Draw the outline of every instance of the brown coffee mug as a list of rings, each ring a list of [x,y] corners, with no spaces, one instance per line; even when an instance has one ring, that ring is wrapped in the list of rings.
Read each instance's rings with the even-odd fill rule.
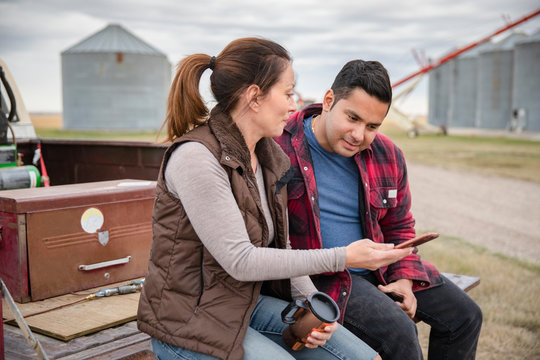
[[[283,339],[287,346],[296,351],[303,349],[310,334],[314,331],[320,331],[326,327],[329,323],[334,323],[339,319],[340,313],[339,308],[333,299],[323,292],[314,292],[308,296],[305,301],[299,300],[293,301],[283,310],[281,314],[283,322],[290,325],[284,331],[282,335]]]

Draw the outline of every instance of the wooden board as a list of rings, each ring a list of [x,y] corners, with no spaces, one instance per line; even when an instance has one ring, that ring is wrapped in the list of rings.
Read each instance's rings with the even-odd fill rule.
[[[73,339],[66,342],[36,333],[34,335],[40,342],[45,352],[50,359],[67,360],[81,360],[100,359],[115,360],[120,359],[124,360],[131,359],[156,359],[151,352],[152,348],[149,336],[138,331],[135,320],[125,324]],[[26,341],[19,328],[5,324],[5,338],[6,342],[5,353],[6,360],[33,360],[37,358],[36,353]]]
[[[151,348],[149,335],[138,332],[135,321],[129,321],[135,319],[139,293],[126,295],[115,296],[73,305],[44,314],[28,317],[27,321],[33,330],[47,335],[35,334],[50,358],[67,360],[98,359],[154,359]],[[24,360],[37,358],[35,352],[25,341],[24,337],[18,328],[5,324],[4,328],[6,359]],[[58,306],[70,304],[83,296],[98,290],[98,288],[79,293],[61,296],[46,300],[17,305],[23,315],[28,315]],[[461,275],[442,273],[466,292],[480,283],[480,278]],[[5,302],[2,307],[4,319],[13,319]],[[113,287],[126,284],[125,282],[111,285]],[[71,329],[70,335],[65,329]],[[113,325],[128,322],[118,326]],[[76,335],[81,337],[73,339]]]
[[[131,321],[136,319],[137,310],[140,293],[135,293],[124,295],[117,295],[85,301],[75,304],[70,304],[100,289],[96,288],[85,291],[83,295],[79,294],[70,294],[40,301],[16,305],[23,315],[29,327],[33,331],[65,341]],[[4,312],[3,317],[11,323],[15,324],[14,318],[5,302],[3,308]],[[55,308],[62,305],[66,306],[36,315],[31,315],[41,311]],[[125,282],[111,285],[110,288],[125,284]]]
[[[441,273],[459,287],[466,292],[479,285],[480,281],[480,278],[463,275],[454,274],[450,273]]]

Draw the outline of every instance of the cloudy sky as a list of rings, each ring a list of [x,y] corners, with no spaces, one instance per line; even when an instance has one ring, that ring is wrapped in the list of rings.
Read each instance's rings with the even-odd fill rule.
[[[478,40],[502,27],[509,21],[514,21],[539,8],[538,0],[411,0],[405,1],[391,0],[368,1],[337,0],[287,0],[265,1],[231,0],[226,1],[192,0],[93,0],[0,0],[0,56],[7,64],[16,80],[26,106],[30,112],[62,112],[62,100],[60,53],[110,23],[118,23],[167,55],[170,62],[175,65],[184,55],[200,52],[215,55],[229,42],[238,37],[261,36],[278,42],[286,47],[293,56],[298,90],[304,97],[319,100],[343,64],[349,60],[357,58],[381,61],[388,69],[393,83],[418,70],[419,66],[412,52],[424,53],[426,58],[437,59],[450,50]],[[415,91],[399,107],[413,115],[427,112],[427,79],[423,79]],[[540,29],[540,15],[518,27],[529,34]],[[394,91],[398,92],[405,86],[400,86]]]

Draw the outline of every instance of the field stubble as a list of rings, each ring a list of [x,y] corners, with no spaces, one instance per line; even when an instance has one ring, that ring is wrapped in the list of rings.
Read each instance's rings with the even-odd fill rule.
[[[531,140],[507,138],[492,138],[469,136],[457,136],[423,135],[412,139],[401,133],[395,132],[388,134],[403,150],[408,161],[412,161],[451,169],[453,168],[473,171],[478,173],[494,175],[525,180],[540,183],[540,142]]]
[[[480,306],[485,317],[477,351],[477,360],[504,359],[540,359],[540,305],[538,301],[540,294],[540,264],[507,256],[505,251],[489,250],[489,228],[476,227],[476,235],[459,238],[446,236],[420,247],[420,253],[423,258],[435,264],[441,271],[481,277],[481,284],[468,293]],[[459,176],[467,177],[468,172],[486,175],[481,182],[478,175],[472,176],[482,187],[477,189],[477,197],[487,196],[486,201],[478,200],[480,208],[463,210],[473,216],[488,216],[489,211],[493,211],[489,218],[465,219],[459,224],[454,223],[453,228],[464,227],[469,220],[472,224],[489,223],[505,214],[506,218],[501,220],[501,228],[507,227],[508,234],[531,233],[525,230],[532,226],[538,229],[540,220],[529,219],[531,224],[523,224],[521,219],[512,218],[508,210],[515,209],[514,216],[535,209],[539,206],[529,201],[538,197],[536,184],[540,183],[540,142],[516,139],[426,135],[411,139],[398,133],[388,135],[403,149],[407,161],[441,168],[458,170]],[[497,249],[512,249],[516,256],[518,247],[527,247],[533,255],[520,258],[536,259],[539,244],[533,243],[523,244],[519,236],[491,236],[495,239],[506,238],[507,245],[497,244]],[[485,206],[497,204],[496,199],[502,194],[489,192],[491,183],[509,183],[504,192],[518,201],[488,210]],[[429,326],[418,323],[419,335],[426,359],[429,334]],[[453,198],[462,194],[464,184],[475,183],[462,178],[456,180]],[[449,230],[456,218],[452,218],[443,228],[430,229],[436,231]],[[428,206],[439,194],[433,194],[421,204]],[[457,217],[457,208],[446,212],[438,212],[435,217],[454,212]],[[480,237],[486,247],[474,245]],[[524,187],[536,193],[522,194]],[[513,186],[510,179],[520,179]],[[509,179],[499,181],[498,176]],[[531,184],[519,182],[523,179]],[[523,195],[530,200],[523,200]]]
[[[419,252],[422,258],[435,264],[441,271],[481,277],[481,284],[468,293],[477,302],[483,311],[484,319],[477,352],[477,360],[508,359],[540,359],[540,305],[537,301],[540,297],[540,266],[495,254],[481,247],[475,246],[460,239],[442,236],[438,239],[420,247]],[[418,323],[419,335],[426,359],[429,334],[429,328],[426,324]]]

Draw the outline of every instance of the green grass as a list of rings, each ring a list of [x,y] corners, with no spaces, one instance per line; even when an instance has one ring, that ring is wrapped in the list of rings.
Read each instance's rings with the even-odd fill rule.
[[[462,136],[424,135],[414,138],[408,138],[404,133],[396,132],[389,132],[388,134],[396,144],[402,148],[407,160],[421,163],[449,168],[455,168],[482,173],[526,180],[540,183],[540,142],[531,140],[513,139],[506,138]]]
[[[132,132],[124,131],[83,131],[42,128],[35,128],[36,133],[39,137],[43,138],[66,139],[79,139],[102,140],[113,140],[136,141],[143,141],[156,142],[158,131],[136,131]],[[163,138],[163,134],[160,138]]]
[[[460,239],[442,236],[441,238],[418,247],[422,258],[435,264],[440,271],[481,277],[481,285],[469,291],[469,295],[482,307],[484,320],[477,351],[477,359],[540,359],[540,304],[538,300],[540,296],[540,265],[524,262],[498,254],[492,253],[484,248],[472,245]],[[427,349],[429,328],[426,324],[418,324],[420,341],[427,357]]]

